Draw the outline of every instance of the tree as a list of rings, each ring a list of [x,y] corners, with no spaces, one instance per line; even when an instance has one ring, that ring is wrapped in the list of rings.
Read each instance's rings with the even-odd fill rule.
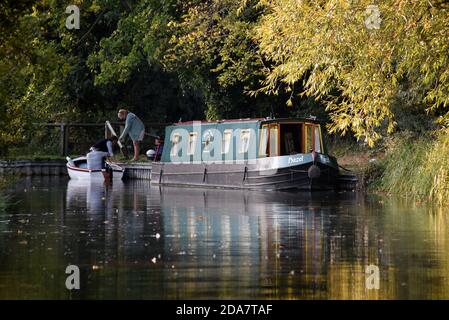
[[[304,86],[302,93],[324,102],[332,120],[328,127],[331,132],[340,132],[344,134],[349,130],[371,146],[381,137],[383,127],[390,133],[395,127],[395,108],[405,108],[418,105],[430,112],[449,105],[449,44],[448,5],[448,1],[387,0],[374,7],[380,14],[380,28],[370,25],[373,12],[370,1],[328,0],[313,1],[279,0],[261,0],[267,10],[255,32],[255,38],[259,43],[261,54],[272,62],[273,66],[267,70],[263,87],[253,93],[278,94],[284,84],[289,91],[296,85]],[[442,120],[449,117],[448,112]]]
[[[47,42],[40,30],[40,19],[36,14],[36,7],[42,3],[38,1],[10,2],[0,5],[0,12],[2,16],[0,50],[0,111],[2,115],[0,130],[0,153],[6,153],[9,147],[21,142],[25,139],[27,130],[33,121],[45,116],[52,110],[59,109],[65,98],[60,86],[64,78],[64,70],[67,66],[62,56],[58,53],[57,46],[52,42]]]
[[[258,48],[251,36],[252,29],[260,17],[261,11],[249,4],[244,10],[240,10],[240,1],[234,0],[219,1],[215,0],[205,2],[197,0],[182,1],[176,0],[165,1],[142,1],[137,3],[128,14],[122,15],[117,28],[112,35],[101,40],[100,47],[89,59],[89,65],[95,73],[95,82],[97,86],[136,85],[136,77],[145,79],[146,83],[154,83],[151,79],[165,80],[165,85],[158,91],[150,90],[147,111],[148,117],[158,114],[165,120],[191,119],[205,117],[209,119],[256,116],[268,116],[272,111],[272,104],[277,105],[277,98],[261,96],[255,99],[244,94],[256,85],[262,78],[262,62],[258,53]],[[160,100],[166,96],[166,103]],[[276,108],[282,113],[284,108]]]
[[[182,84],[185,88],[199,91],[203,98],[207,108],[206,117],[211,120],[225,117],[240,116],[247,116],[252,113],[268,115],[270,109],[268,104],[261,99],[257,101],[244,95],[244,92],[255,86],[262,75],[261,70],[262,64],[256,43],[251,39],[251,31],[258,19],[261,12],[249,4],[245,10],[240,10],[240,1],[232,0],[214,0],[210,1],[192,1],[182,7],[182,15],[176,20],[170,21],[169,26],[171,35],[166,53],[161,60],[162,64],[169,70],[175,71],[179,74]]]

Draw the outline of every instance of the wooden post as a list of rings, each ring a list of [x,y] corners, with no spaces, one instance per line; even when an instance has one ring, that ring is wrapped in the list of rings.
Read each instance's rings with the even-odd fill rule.
[[[64,143],[65,139],[64,134],[64,124],[60,124],[60,155],[63,156],[64,156]]]
[[[64,123],[61,123],[60,126],[61,135],[60,136],[60,152],[61,156],[66,156],[67,154],[68,136],[68,125]]]
[[[69,143],[69,136],[70,124],[68,124],[65,126],[65,130],[64,151],[64,156],[68,155]]]

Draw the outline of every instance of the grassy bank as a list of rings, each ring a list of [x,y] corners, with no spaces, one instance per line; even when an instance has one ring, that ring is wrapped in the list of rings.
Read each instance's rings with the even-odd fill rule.
[[[385,158],[378,164],[376,169],[380,173],[377,179],[373,179],[372,187],[374,190],[383,191],[389,193],[397,193],[406,196],[410,196],[422,200],[429,200],[443,205],[448,204],[449,194],[449,130],[444,130],[436,134],[430,134],[426,136],[416,137],[405,137],[393,145],[387,150]]]
[[[413,198],[417,201],[429,201],[441,205],[449,205],[449,129],[430,133],[419,135],[404,132],[394,135],[375,149],[368,149],[364,147],[358,147],[354,144],[345,147],[345,145],[338,147],[334,153],[338,158],[341,165],[346,166],[360,173],[365,187],[369,192],[379,192]]]

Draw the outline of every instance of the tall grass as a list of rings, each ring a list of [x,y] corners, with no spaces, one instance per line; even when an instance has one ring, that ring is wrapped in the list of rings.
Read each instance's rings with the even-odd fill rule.
[[[375,184],[376,189],[390,193],[401,194],[405,196],[414,197],[424,200],[429,200],[444,205],[449,205],[449,128],[436,134],[432,137],[406,137],[396,138],[388,149],[386,157],[380,165],[381,173]]]

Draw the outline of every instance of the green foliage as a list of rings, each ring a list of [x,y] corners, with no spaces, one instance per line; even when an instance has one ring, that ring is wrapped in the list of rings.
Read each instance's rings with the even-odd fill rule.
[[[205,118],[212,119],[233,117],[268,116],[278,99],[263,97],[254,100],[243,93],[257,85],[262,76],[262,66],[257,47],[251,36],[252,30],[261,12],[249,6],[243,10],[238,10],[240,2],[235,0],[203,2],[194,0],[188,1],[167,0],[162,2],[158,1],[138,1],[129,11],[122,14],[115,31],[109,36],[102,39],[97,50],[90,55],[87,63],[95,76],[95,83],[97,87],[116,89],[121,86],[138,88],[138,95],[134,94],[132,104],[141,115],[152,120],[175,121],[179,119]],[[141,103],[134,97],[147,98]]]
[[[366,168],[364,168],[364,169],[361,176],[363,177],[363,181],[359,181],[364,184],[362,186],[370,190],[381,190],[383,189],[379,186],[382,182],[382,178],[385,171],[385,163],[382,161],[375,161],[373,162],[368,164]]]
[[[418,105],[430,112],[449,105],[449,44],[448,40],[449,27],[447,23],[448,5],[445,1],[388,0],[379,4],[382,22],[379,29],[369,29],[364,25],[367,18],[366,8],[372,1],[365,0],[353,1],[336,0],[308,1],[284,0],[261,0],[268,12],[257,27],[255,37],[259,43],[262,54],[274,64],[267,72],[262,88],[254,93],[264,92],[278,95],[284,84],[289,91],[297,84],[304,87],[301,94],[313,97],[325,103],[331,119],[329,127],[330,132],[352,132],[371,146],[381,137],[383,128],[391,133],[396,124],[392,106],[408,107]],[[440,120],[447,119],[447,112]]]
[[[195,93],[183,91],[180,87],[177,75],[164,69],[160,61],[170,37],[167,31],[169,22],[176,14],[178,1],[136,1],[125,10],[121,10],[117,26],[110,35],[103,36],[95,50],[91,51],[86,63],[94,79],[94,84],[96,88],[105,92],[115,102],[114,111],[111,115],[116,117],[116,108],[124,106],[134,111],[143,119],[148,122],[164,122],[177,121],[180,117],[189,118],[201,112],[202,108],[201,102]]]
[[[39,120],[62,110],[68,102],[61,87],[66,79],[65,77],[70,66],[59,52],[56,43],[47,41],[40,31],[40,17],[35,14],[25,11],[22,16],[17,16],[7,30],[2,30],[2,43],[0,47],[0,111],[2,115],[0,129],[0,153],[4,154],[11,145],[23,142],[28,124]]]
[[[418,137],[414,135],[404,135],[392,139],[390,148],[387,151],[387,155],[385,159],[379,166],[382,173],[375,182],[375,186],[378,190],[428,200],[432,200],[439,204],[443,204],[447,205],[447,199],[449,199],[449,130],[446,129],[432,136],[424,136]]]
[[[180,66],[199,71],[197,75],[201,76],[215,74],[217,83],[224,88],[230,87],[238,83],[246,83],[246,89],[255,84],[256,75],[261,75],[260,70],[262,66],[259,55],[257,53],[257,47],[250,37],[253,26],[259,14],[254,11],[238,13],[239,1],[231,0],[216,0],[208,3],[199,3],[189,7],[186,13],[181,18],[179,22],[173,21],[169,23],[172,36],[169,42],[172,46],[168,49],[163,61],[168,68],[174,69]]]
[[[26,148],[33,140],[38,150],[40,133],[33,129],[32,123],[61,121],[96,122],[115,119],[117,108],[126,107],[137,113],[145,122],[169,122],[204,117],[208,119],[274,116],[307,116],[313,114],[328,122],[330,133],[351,133],[371,146],[379,139],[396,128],[424,132],[428,129],[436,129],[433,120],[438,119],[441,126],[449,126],[448,102],[449,80],[448,6],[447,1],[387,0],[379,4],[382,22],[379,29],[367,29],[365,25],[367,0],[331,0],[309,1],[283,0],[139,0],[127,1],[105,0],[79,0],[72,2],[81,8],[81,30],[68,30],[65,26],[67,2],[51,0],[35,0],[15,1],[7,0],[0,5],[0,155]],[[78,142],[85,141],[88,134],[78,132]],[[39,148],[43,153],[50,152],[48,148]],[[419,115],[419,122],[409,115]]]
[[[244,93],[257,85],[262,77],[262,62],[258,53],[258,48],[251,36],[252,31],[260,16],[260,11],[249,5],[244,10],[240,10],[241,1],[231,0],[215,0],[207,2],[192,1],[187,5],[183,5],[179,19],[170,21],[168,32],[171,34],[166,52],[160,61],[167,70],[178,73],[181,85],[184,90],[193,90],[199,93],[206,105],[205,116],[210,120],[231,117],[245,117],[253,115],[266,116],[270,113],[270,106],[264,98],[258,100],[247,97]]]

